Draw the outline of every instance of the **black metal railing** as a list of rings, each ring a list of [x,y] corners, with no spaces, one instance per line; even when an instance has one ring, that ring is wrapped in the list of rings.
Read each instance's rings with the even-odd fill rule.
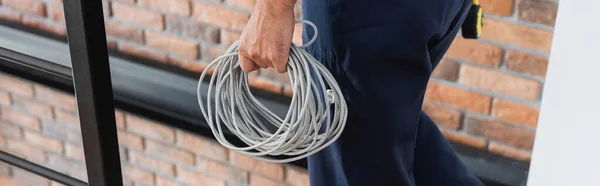
[[[68,185],[118,186],[123,185],[119,154],[113,95],[109,62],[105,33],[102,0],[64,0],[63,5],[67,28],[67,35],[71,61],[74,89],[77,102],[88,180],[89,184],[4,152],[0,152],[0,160],[60,183]]]
[[[22,169],[35,174],[52,180],[69,186],[84,186],[88,185],[86,182],[82,181],[53,170],[37,164],[18,157],[5,152],[0,151],[0,161],[5,162],[11,165]]]
[[[109,61],[104,24],[102,0],[65,0],[63,3],[66,21],[68,41],[70,52],[75,92],[82,135],[84,153],[89,185],[100,186],[116,186],[123,185],[119,153],[113,96]]]

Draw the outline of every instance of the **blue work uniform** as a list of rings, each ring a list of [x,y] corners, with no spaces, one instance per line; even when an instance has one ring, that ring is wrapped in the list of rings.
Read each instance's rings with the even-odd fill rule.
[[[422,110],[422,106],[425,90],[431,74],[455,37],[471,5],[471,0],[302,0],[303,18],[316,24],[318,28],[317,41],[305,49],[320,61],[332,72],[341,88],[348,103],[349,111],[346,127],[341,136],[335,143],[307,159],[311,186],[446,186],[477,186],[483,184],[468,171],[445,140],[436,125]],[[310,26],[304,26],[303,40],[307,41],[315,34]]]

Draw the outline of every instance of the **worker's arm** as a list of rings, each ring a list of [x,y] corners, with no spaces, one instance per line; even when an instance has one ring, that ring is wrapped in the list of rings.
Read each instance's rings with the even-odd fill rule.
[[[251,16],[241,35],[239,44],[240,60],[240,64],[243,71],[250,72],[262,68],[274,67],[279,72],[285,72],[289,52],[291,45],[295,21],[293,11],[296,0],[257,0]]]

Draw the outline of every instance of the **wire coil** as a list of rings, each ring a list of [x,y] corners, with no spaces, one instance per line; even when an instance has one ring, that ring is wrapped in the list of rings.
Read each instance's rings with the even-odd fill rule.
[[[316,26],[311,21],[301,20],[296,22],[307,24],[314,28],[314,37],[304,45],[300,46],[292,45],[288,59],[287,69],[293,92],[291,102],[285,118],[281,118],[258,101],[251,92],[248,83],[248,74],[241,70],[238,57],[238,41],[234,42],[223,55],[211,62],[200,76],[197,89],[200,108],[216,139],[220,144],[234,151],[266,161],[277,163],[285,163],[305,158],[325,148],[338,139],[344,129],[348,113],[346,103],[341,91],[333,76],[323,65],[303,49],[314,42],[318,34]],[[234,146],[224,137],[224,127],[248,146],[242,147]],[[213,73],[210,77],[206,99],[203,101],[201,87],[207,74],[214,67]],[[283,159],[271,156],[283,156]],[[276,127],[275,131],[268,129]]]

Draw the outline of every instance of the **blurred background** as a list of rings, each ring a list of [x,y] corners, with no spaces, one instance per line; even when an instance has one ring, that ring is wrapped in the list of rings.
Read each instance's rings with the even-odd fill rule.
[[[470,169],[488,185],[524,185],[531,156],[556,15],[558,0],[480,0],[485,15],[482,39],[474,40],[464,39],[458,36],[430,80],[423,108],[434,120]],[[205,128],[185,126],[191,121],[174,119],[165,110],[171,107],[180,107],[173,102],[154,100],[153,104],[157,109],[137,108],[136,103],[118,103],[116,115],[124,180],[125,185],[142,186],[208,185],[213,186],[259,185],[264,186],[278,185],[309,186],[304,161],[291,164],[274,164],[262,162],[227,150],[214,141]],[[120,60],[150,68],[157,72],[173,75],[193,81],[209,62],[223,53],[230,44],[238,38],[250,15],[254,0],[104,0],[103,4],[108,45],[111,60]],[[38,76],[36,69],[15,71],[3,66],[0,70],[0,150],[83,180],[87,180],[76,104],[71,85],[57,83],[49,76]],[[69,63],[66,45],[66,31],[62,0],[0,0],[0,47],[37,59],[57,64],[65,61]],[[284,107],[292,92],[287,76],[269,69],[251,73],[250,85],[266,100]],[[55,186],[59,184],[0,162],[0,185]],[[183,93],[194,94],[195,84],[174,83],[166,87],[175,88]],[[293,42],[301,43],[301,25],[297,25]],[[301,20],[300,0],[296,9],[296,18]],[[189,104],[194,107],[195,97],[187,97]],[[135,94],[142,102],[148,97]],[[146,75],[148,79],[156,78]]]

